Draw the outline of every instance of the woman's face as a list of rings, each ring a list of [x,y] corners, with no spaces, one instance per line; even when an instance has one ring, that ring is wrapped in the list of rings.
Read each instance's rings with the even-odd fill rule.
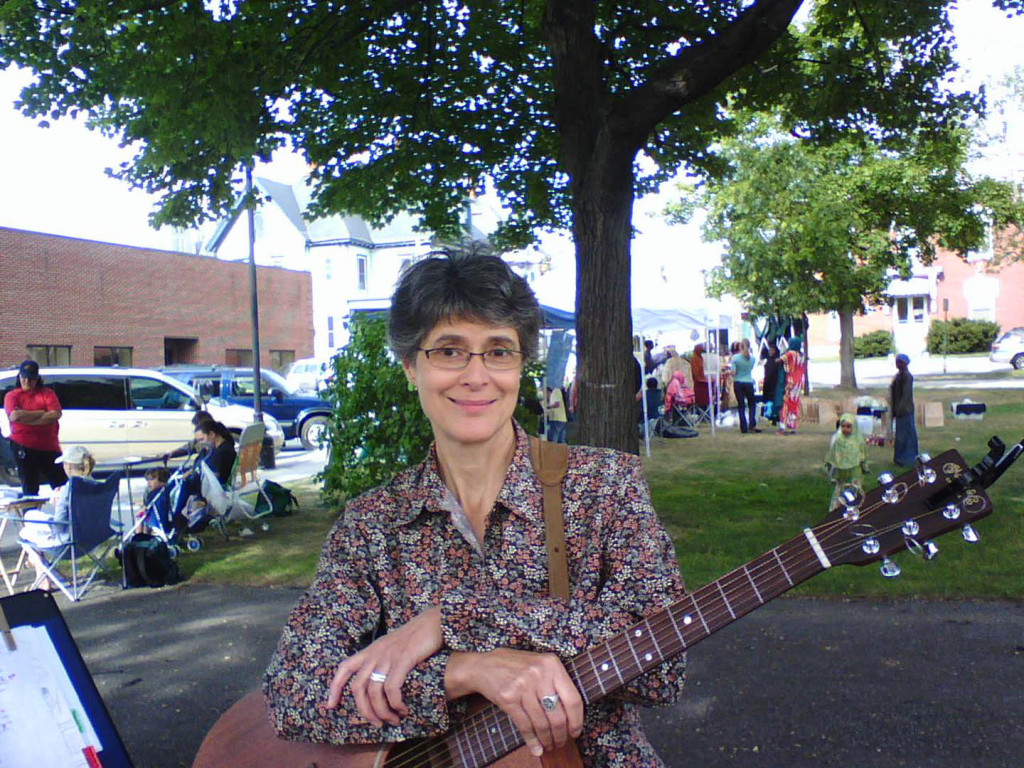
[[[850,422],[845,422],[845,421],[840,424],[841,431],[844,436],[850,436],[853,432],[853,424]]]
[[[509,426],[518,399],[521,365],[505,370],[492,370],[485,366],[483,357],[475,354],[463,370],[440,369],[420,350],[413,361],[403,364],[408,378],[418,389],[421,405],[433,428],[435,438],[442,443],[478,444],[488,442]],[[496,349],[521,350],[518,333],[513,327],[489,325],[474,321],[456,319],[441,322],[428,333],[421,345],[422,349],[461,348],[476,354]]]

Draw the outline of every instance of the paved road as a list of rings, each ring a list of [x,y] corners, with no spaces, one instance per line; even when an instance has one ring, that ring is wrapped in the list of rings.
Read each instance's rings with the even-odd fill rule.
[[[787,768],[836,766],[866,768],[1021,768],[1024,739],[1024,609],[1014,603],[878,602],[782,599],[732,625],[691,650],[688,692],[678,705],[645,713],[650,735],[670,768]],[[64,609],[66,618],[131,754],[140,768],[188,767],[206,731],[229,705],[257,685],[288,611],[298,597],[299,591],[179,585],[173,588],[110,593]]]
[[[1013,369],[1009,364],[995,363],[982,356],[957,356],[944,359],[940,356],[922,356],[911,361],[910,368],[915,377],[915,388],[943,389],[964,387],[964,374],[970,375],[970,386],[975,388],[1008,389],[1024,389],[1024,378],[1019,377],[1005,378],[1005,374]],[[894,361],[890,358],[869,358],[855,361],[855,372],[858,386],[862,388],[877,387],[887,387],[895,373]],[[838,385],[840,380],[840,365],[838,361],[817,361],[812,359],[809,364],[809,377],[812,387],[833,387]],[[985,374],[998,374],[991,379],[985,378]]]

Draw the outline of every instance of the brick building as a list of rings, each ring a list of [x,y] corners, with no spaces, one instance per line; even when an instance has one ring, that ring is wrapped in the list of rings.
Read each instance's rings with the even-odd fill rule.
[[[180,253],[111,244],[0,227],[0,306],[3,310],[0,325],[0,367],[9,367],[30,356],[44,365],[110,365],[153,367],[171,363],[252,364],[252,337],[248,264]],[[273,267],[258,267],[261,366],[279,368],[292,360],[310,356],[313,350],[312,288],[310,273]]]
[[[916,356],[924,352],[932,321],[959,318],[986,320],[998,323],[1004,331],[1024,324],[1024,261],[1008,259],[999,266],[992,266],[991,253],[971,254],[966,260],[953,253],[940,251],[935,261],[929,266],[917,265],[908,280],[892,280],[888,291],[889,303],[869,308],[866,314],[854,318],[855,337],[879,330],[892,331],[897,350]],[[834,315],[811,315],[809,339],[812,359],[837,355],[840,336],[838,317]]]

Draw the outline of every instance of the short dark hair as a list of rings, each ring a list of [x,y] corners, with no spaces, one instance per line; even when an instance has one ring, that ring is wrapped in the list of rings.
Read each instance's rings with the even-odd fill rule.
[[[155,479],[164,484],[168,482],[170,475],[170,471],[165,467],[149,468],[144,474],[145,480],[151,480]]]
[[[198,425],[204,421],[215,421],[214,417],[206,410],[199,410],[192,416],[192,423],[194,427],[198,427]]]
[[[503,260],[496,256],[452,254],[431,257],[413,264],[403,272],[392,296],[389,317],[389,342],[396,355],[404,362],[411,362],[428,334],[439,323],[449,319],[475,320],[489,325],[514,327],[518,333],[521,350],[527,360],[536,356],[541,319],[539,304],[527,281],[512,270]]]

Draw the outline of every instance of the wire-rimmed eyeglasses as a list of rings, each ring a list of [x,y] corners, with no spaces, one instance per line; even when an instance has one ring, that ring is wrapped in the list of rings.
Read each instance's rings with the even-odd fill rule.
[[[419,348],[424,354],[431,365],[441,369],[454,370],[461,370],[467,368],[473,356],[480,356],[485,367],[490,370],[511,370],[519,367],[522,361],[523,355],[522,351],[505,348],[495,348],[480,352],[471,352],[467,348],[446,346],[428,349]]]

